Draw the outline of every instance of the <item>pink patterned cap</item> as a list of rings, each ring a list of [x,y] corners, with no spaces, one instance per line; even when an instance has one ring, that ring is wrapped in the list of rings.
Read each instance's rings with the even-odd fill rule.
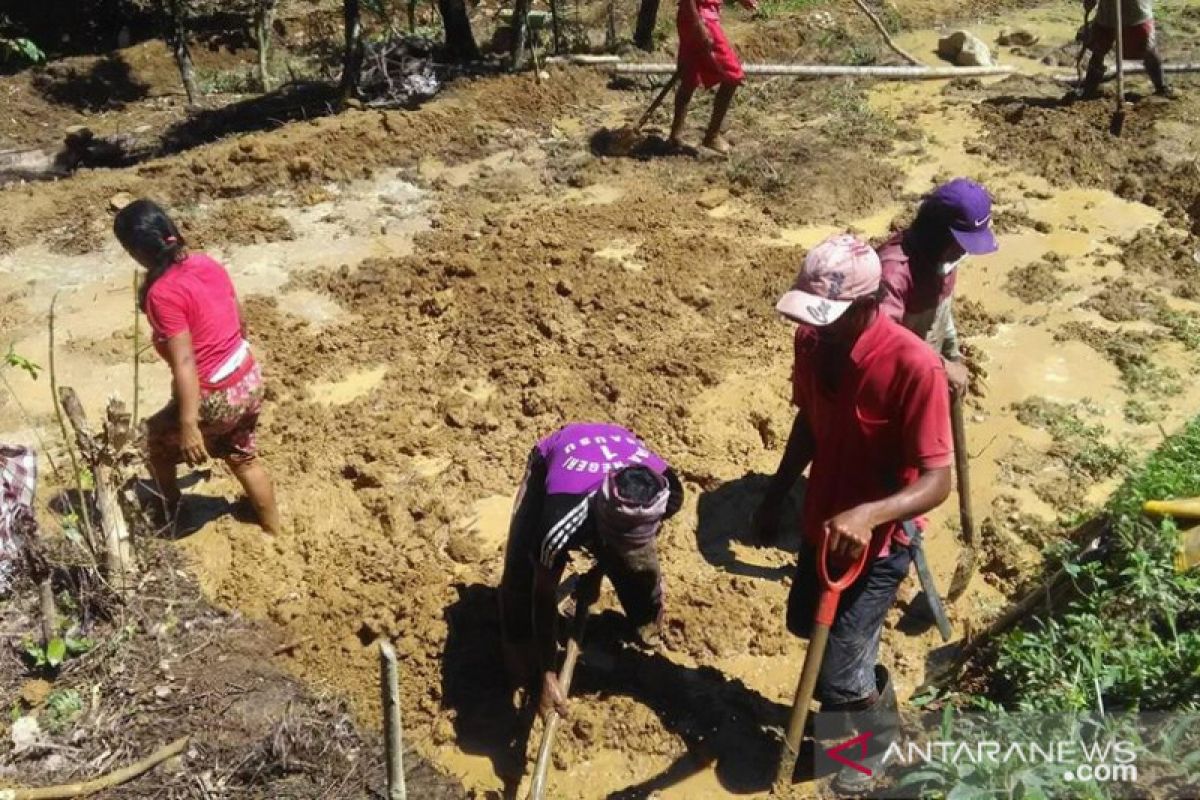
[[[794,321],[815,326],[824,326],[836,321],[851,305],[854,300],[871,295],[877,291],[881,281],[881,263],[874,249],[853,235],[847,233],[832,235],[816,246],[808,253],[791,289],[783,295],[776,305],[776,311]]]

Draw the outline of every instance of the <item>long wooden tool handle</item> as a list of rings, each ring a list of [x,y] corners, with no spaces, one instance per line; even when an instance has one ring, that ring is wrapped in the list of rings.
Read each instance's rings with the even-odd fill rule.
[[[786,731],[776,779],[776,787],[779,791],[790,784],[799,753],[805,727],[826,647],[829,631],[828,626],[816,624],[813,629],[800,678],[797,687]]]
[[[665,98],[678,82],[680,78],[680,72],[676,70],[645,112],[638,122],[636,127],[639,131],[646,123],[662,103]]]
[[[551,711],[546,720],[542,739],[540,744],[529,796],[529,800],[543,800],[545,793],[549,764],[554,740],[562,718],[556,711]],[[568,694],[580,648],[573,637],[568,643],[566,657],[558,678],[563,694]]]
[[[969,457],[961,398],[955,396],[952,401],[951,417],[956,476],[958,484],[958,498],[963,541],[966,546],[973,547],[976,542],[975,529],[971,504],[971,495],[969,469]]]
[[[572,635],[568,642],[566,655],[557,679],[564,697],[569,694],[575,667],[581,651],[581,646],[591,605],[597,600],[603,574],[597,566],[579,580],[576,591],[576,610]],[[556,733],[560,723],[560,715],[553,709],[547,717],[531,783],[529,800],[544,800],[550,758]]]
[[[1123,37],[1124,31],[1122,15],[1122,0],[1112,0],[1115,6],[1116,48],[1117,98],[1116,110],[1118,114],[1123,113],[1125,105],[1124,78],[1124,48]]]

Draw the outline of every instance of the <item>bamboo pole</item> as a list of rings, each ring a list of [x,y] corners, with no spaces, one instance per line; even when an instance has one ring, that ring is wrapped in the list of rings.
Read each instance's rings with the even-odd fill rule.
[[[55,311],[58,295],[56,291],[52,298],[49,311],[49,346],[48,363],[52,396],[56,416],[71,463],[79,500],[80,512],[84,528],[83,535],[94,558],[98,551],[94,536],[87,499],[84,493],[82,474],[79,463],[79,459],[73,437],[70,436],[60,403],[55,363]]]
[[[136,267],[133,271],[133,385],[132,418],[131,427],[136,432],[139,416],[140,376],[140,330],[139,283],[139,275]]]
[[[185,736],[178,739],[156,751],[148,757],[109,774],[89,781],[42,788],[28,788],[0,789],[0,800],[67,800],[89,796],[110,788],[120,785],[140,776],[161,763],[181,753],[188,745],[189,737]]]
[[[381,695],[383,711],[388,793],[388,800],[407,800],[402,751],[402,722],[399,698],[399,671],[396,653],[391,644],[382,640],[379,645],[381,668]]]
[[[854,0],[855,3],[871,21],[878,31],[889,48],[908,63],[914,65],[920,65],[921,62],[901,48],[896,43],[892,38],[878,17],[866,4],[863,0]]]
[[[860,66],[797,65],[793,64],[750,64],[743,67],[747,76],[783,76],[817,78],[840,77],[860,77],[896,80],[925,80],[1012,75],[1017,69],[1011,66],[977,67]],[[671,75],[677,68],[676,64],[654,63],[612,64],[612,70],[615,74],[630,75]]]

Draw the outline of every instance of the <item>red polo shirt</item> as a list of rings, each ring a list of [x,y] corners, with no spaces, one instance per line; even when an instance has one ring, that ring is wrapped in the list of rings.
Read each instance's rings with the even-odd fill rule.
[[[855,343],[838,385],[831,394],[822,387],[818,376],[818,341],[811,329],[801,326],[796,330],[793,378],[793,402],[805,415],[816,443],[802,514],[802,529],[809,543],[819,544],[825,522],[835,515],[863,503],[879,500],[916,481],[921,471],[949,467],[953,458],[948,385],[940,358],[923,341],[881,312]],[[876,542],[883,538],[880,556],[888,555],[892,538],[904,544],[909,540],[898,523],[888,523],[875,530]]]

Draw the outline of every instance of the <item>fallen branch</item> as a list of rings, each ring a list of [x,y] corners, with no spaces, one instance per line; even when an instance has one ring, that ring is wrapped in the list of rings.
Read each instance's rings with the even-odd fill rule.
[[[920,65],[921,62],[898,46],[892,38],[876,14],[867,6],[863,0],[854,0],[855,4],[867,15],[882,37],[889,48],[908,63],[914,65]]]
[[[853,77],[876,78],[888,80],[925,80],[1009,75],[1017,71],[1013,66],[979,67],[926,67],[904,66],[842,66],[775,64],[750,64],[743,67],[747,76],[785,76],[815,78],[840,77]],[[656,63],[636,64],[614,64],[612,70],[615,74],[630,75],[671,75],[675,70],[677,65]]]
[[[89,781],[42,788],[20,788],[0,790],[0,800],[69,800],[73,798],[86,797],[127,782],[142,775],[163,762],[181,753],[188,745],[189,737],[185,736],[178,739],[156,751],[148,757],[101,777]]]

